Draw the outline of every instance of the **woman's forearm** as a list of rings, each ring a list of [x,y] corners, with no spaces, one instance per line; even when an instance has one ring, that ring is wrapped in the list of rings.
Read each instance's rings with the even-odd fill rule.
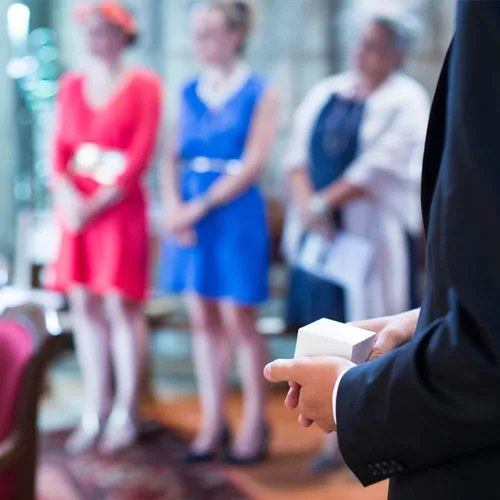
[[[321,191],[320,194],[326,203],[330,208],[337,209],[341,208],[344,205],[354,200],[367,197],[367,191],[352,184],[343,179],[340,179]]]
[[[291,172],[288,177],[289,181],[290,191],[293,199],[299,206],[304,207],[308,204],[311,198],[314,194],[314,187],[311,181],[309,173],[305,167],[301,169],[296,169]]]
[[[93,217],[105,211],[120,202],[123,198],[124,194],[121,188],[112,186],[114,187],[105,187],[101,188],[87,200],[87,208],[89,217]]]
[[[166,149],[166,155],[163,167],[160,171],[160,179],[161,195],[163,204],[166,209],[181,202],[181,198],[179,186],[178,164],[176,140],[177,134],[176,126],[169,131]]]
[[[239,196],[251,186],[257,182],[264,167],[260,165],[246,165],[240,174],[234,175],[226,175],[220,178],[210,189],[207,194],[207,196],[213,205],[220,206],[227,204]]]
[[[163,204],[166,208],[170,207],[181,202],[181,194],[180,196],[177,162],[173,156],[169,156],[165,162],[160,174],[161,195]]]
[[[324,201],[327,206],[334,209],[340,208],[347,203],[355,199],[366,197],[367,195],[366,191],[353,185],[342,179],[340,179],[323,189],[318,194]],[[308,204],[315,193],[314,187],[311,181],[308,171],[305,169],[297,169],[291,172],[289,176],[289,180],[291,192],[294,199],[300,206],[304,207]]]

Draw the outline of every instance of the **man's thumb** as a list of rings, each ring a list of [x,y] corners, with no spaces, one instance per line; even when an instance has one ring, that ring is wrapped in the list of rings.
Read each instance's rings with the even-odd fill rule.
[[[377,336],[375,344],[371,354],[370,353],[369,361],[379,358],[383,356],[393,350],[398,346],[396,338],[397,337],[392,330],[382,330]]]
[[[297,370],[296,368],[297,364],[296,360],[277,360],[267,365],[264,370],[264,374],[265,378],[271,382],[276,383],[289,381],[291,380],[295,382],[300,383],[297,379]]]

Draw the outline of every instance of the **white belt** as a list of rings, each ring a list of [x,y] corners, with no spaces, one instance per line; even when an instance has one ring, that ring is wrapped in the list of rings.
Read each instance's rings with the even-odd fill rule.
[[[114,184],[116,180],[124,171],[126,167],[126,156],[122,151],[106,149],[92,143],[85,143],[79,147],[74,156],[72,168],[74,172],[80,175],[92,178],[97,182],[104,185],[110,185]]]
[[[214,172],[231,175],[238,175],[243,169],[243,164],[241,160],[232,159],[234,160],[213,159],[205,157],[196,157],[189,160],[185,160],[186,167],[190,170],[199,173]]]

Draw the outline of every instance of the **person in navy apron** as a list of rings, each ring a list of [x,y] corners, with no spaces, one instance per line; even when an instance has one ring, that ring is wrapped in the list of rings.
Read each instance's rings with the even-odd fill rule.
[[[205,67],[199,76],[185,85],[182,94],[176,144],[164,170],[163,181],[168,219],[168,235],[164,243],[160,277],[161,288],[168,293],[184,293],[187,299],[193,331],[193,349],[202,413],[202,425],[186,458],[187,463],[210,461],[217,457],[221,448],[225,449],[225,461],[236,465],[253,463],[267,454],[268,432],[265,416],[266,386],[261,373],[267,358],[265,342],[255,329],[256,307],[268,299],[268,273],[270,262],[270,247],[264,198],[258,184],[277,132],[278,114],[278,95],[262,77],[254,73],[242,57],[246,39],[251,29],[252,10],[249,4],[239,1],[210,1],[199,4],[194,10],[192,22],[196,54]],[[243,419],[238,433],[230,440],[224,413],[224,403],[230,358],[229,341],[234,342],[241,372],[244,401]]]
[[[340,178],[347,167],[355,158],[358,148],[359,129],[363,115],[364,103],[362,99],[350,98],[334,93],[319,115],[311,137],[309,175],[315,192],[320,191]],[[315,276],[299,268],[294,268],[291,273],[286,313],[286,321],[290,328],[296,329],[322,318],[328,318],[345,323],[345,292],[342,286]],[[332,209],[326,216],[321,228],[317,225],[314,229],[328,233],[341,226],[341,211]],[[304,238],[309,232],[304,231]]]
[[[399,313],[407,309],[415,299],[414,287],[417,270],[408,240],[412,241],[421,230],[419,202],[421,159],[427,125],[429,104],[427,94],[420,85],[401,71],[414,35],[400,20],[378,16],[368,24],[358,46],[354,70],[327,78],[313,88],[295,114],[290,143],[284,161],[290,192],[284,235],[284,253],[291,270],[286,308],[287,327],[294,330],[322,318],[345,322]],[[373,249],[374,256],[362,287],[357,286],[356,295],[345,283],[335,282],[330,275],[309,272],[302,263],[308,236],[320,232],[333,247],[336,234],[340,232],[362,240]],[[335,437],[325,440],[325,447],[313,463],[313,470],[320,473],[343,465]],[[352,296],[362,303],[353,315]],[[359,268],[363,263],[352,260],[353,269]]]

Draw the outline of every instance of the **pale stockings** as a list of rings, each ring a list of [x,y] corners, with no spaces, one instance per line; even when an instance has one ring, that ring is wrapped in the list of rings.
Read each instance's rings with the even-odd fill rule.
[[[73,454],[82,453],[91,447],[98,439],[102,422],[109,411],[110,399],[110,373],[109,330],[104,311],[102,300],[92,295],[83,288],[76,288],[70,294],[70,302],[73,325],[76,352],[82,376],[83,386],[83,410],[81,422],[77,428],[68,439],[66,446],[68,453]]]
[[[244,399],[244,403],[242,424],[234,442],[232,452],[234,456],[244,458],[254,456],[260,452],[265,438],[265,414],[267,395],[267,385],[263,376],[263,370],[268,357],[265,339],[255,328],[256,310],[252,307],[243,307],[226,301],[222,306],[222,314],[226,331],[234,340]]]
[[[115,377],[115,396],[112,410],[104,431],[100,447],[100,451],[105,454],[111,454],[121,450],[133,444],[137,438],[138,400],[139,385],[147,348],[147,327],[143,311],[139,305],[128,303],[118,295],[106,297],[106,309],[111,329],[111,352]]]
[[[230,351],[228,341],[224,333],[217,304],[191,295],[188,299],[193,333],[193,353],[202,413],[202,424],[192,447],[192,451],[196,453],[212,452],[221,437],[224,429],[224,409],[226,385],[229,372]]]
[[[234,443],[233,453],[239,457],[252,456],[260,451],[264,432],[266,393],[266,385],[262,372],[267,359],[265,340],[255,329],[255,309],[237,306],[231,303],[223,303],[205,300],[195,296],[189,296],[189,301],[192,326],[194,333],[193,346],[203,423],[192,446],[192,451],[200,453],[213,450],[221,436],[224,428],[224,403],[230,364],[230,339],[234,340],[241,375],[244,398],[244,408],[243,423]]]
[[[72,292],[70,296],[77,355],[81,369],[84,389],[84,405],[81,423],[67,441],[66,450],[71,454],[81,453],[93,446],[101,435],[104,420],[109,413],[109,418],[102,435],[101,451],[109,455],[132,444],[137,439],[137,398],[139,378],[144,358],[146,346],[146,325],[144,316],[139,306],[125,302],[122,298],[116,295],[104,298],[105,302],[80,288]],[[115,396],[111,409],[110,385],[111,365],[114,369],[115,381]]]

